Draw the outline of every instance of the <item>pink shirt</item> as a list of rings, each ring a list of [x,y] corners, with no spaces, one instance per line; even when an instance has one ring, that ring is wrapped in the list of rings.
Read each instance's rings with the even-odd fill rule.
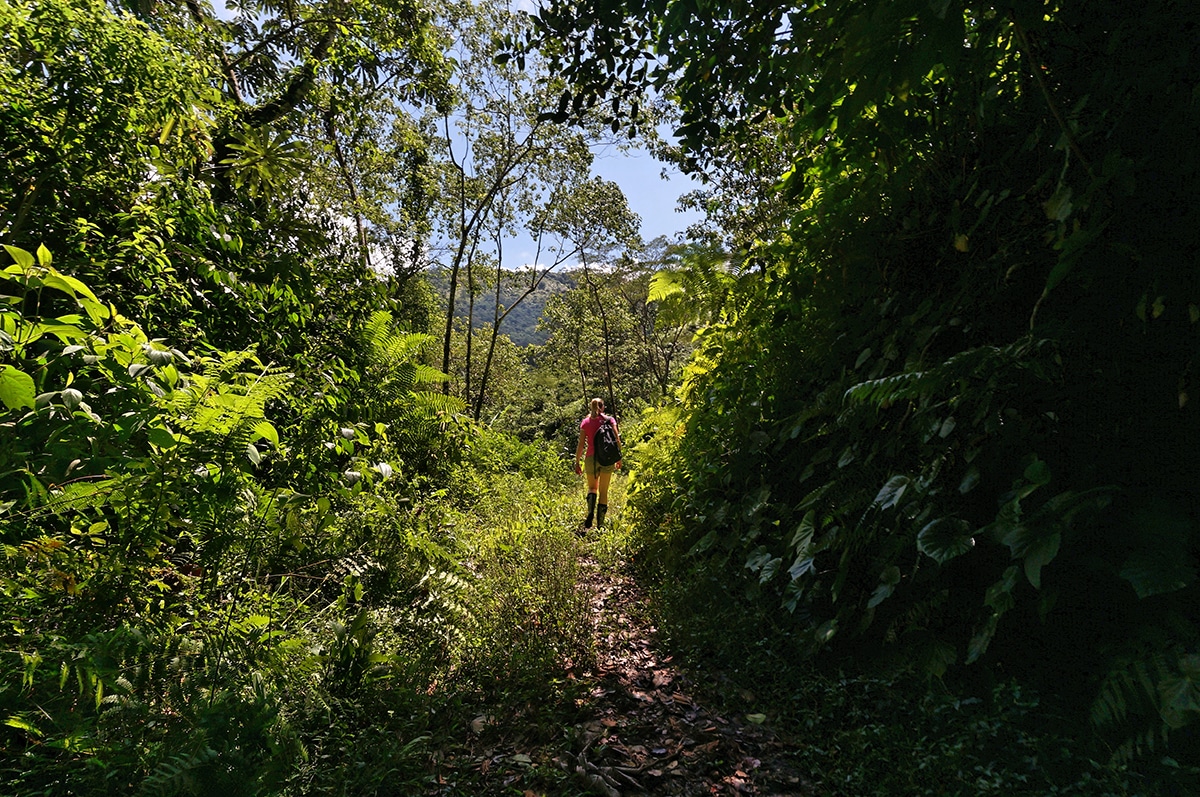
[[[612,416],[603,415],[593,418],[590,414],[581,421],[580,428],[585,434],[587,445],[585,456],[594,456],[594,441],[596,432],[599,430],[602,419],[607,418],[611,420],[614,428],[620,436],[616,421]]]

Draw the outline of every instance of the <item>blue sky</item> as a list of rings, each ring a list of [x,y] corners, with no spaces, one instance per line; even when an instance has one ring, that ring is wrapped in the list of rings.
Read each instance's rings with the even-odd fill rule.
[[[631,209],[642,218],[641,235],[647,242],[661,235],[672,239],[690,225],[702,219],[702,214],[692,211],[685,213],[676,212],[678,197],[698,186],[673,168],[667,169],[667,180],[661,176],[665,166],[643,150],[635,150],[624,153],[612,149],[602,152],[596,152],[591,174],[617,183],[622,188]],[[511,0],[510,8],[531,13],[536,12],[537,0]],[[660,134],[669,136],[669,131],[659,130]]]
[[[641,217],[641,239],[648,242],[662,235],[673,241],[690,225],[702,219],[702,214],[694,211],[677,212],[677,198],[698,186],[675,169],[658,161],[641,149],[622,152],[610,147],[595,154],[591,170],[592,175],[617,183],[625,195],[630,209]],[[528,235],[523,234],[506,244],[505,268],[518,268],[531,264],[535,253],[534,243]]]
[[[694,211],[683,213],[677,212],[677,198],[698,186],[674,169],[668,169],[668,180],[659,176],[665,166],[641,150],[625,153],[613,151],[598,155],[592,166],[592,173],[621,186],[630,206],[642,219],[642,238],[647,241],[662,235],[672,238],[691,224],[701,219],[702,215]]]

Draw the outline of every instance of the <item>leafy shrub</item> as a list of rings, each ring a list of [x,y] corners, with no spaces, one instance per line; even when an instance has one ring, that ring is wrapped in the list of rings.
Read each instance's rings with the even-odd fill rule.
[[[727,291],[688,368],[683,437],[673,458],[648,462],[647,482],[667,480],[635,497],[641,516],[661,525],[659,544],[684,573],[722,574],[741,592],[773,606],[805,656],[852,657],[858,664],[953,677],[961,666],[1019,677],[1068,704],[1082,721],[1094,699],[1116,747],[1188,756],[1194,687],[1191,658],[1197,652],[1198,530],[1193,444],[1200,427],[1189,389],[1200,313],[1191,252],[1195,225],[1180,222],[1175,200],[1195,178],[1197,165],[1135,135],[1143,108],[1155,107],[1167,137],[1184,136],[1197,125],[1190,87],[1158,40],[1192,53],[1176,3],[1158,3],[1134,19],[1120,3],[1065,3],[1046,13],[1015,6],[1007,13],[834,2],[802,28],[794,7],[771,6],[816,39],[731,36],[725,72],[680,86],[698,163],[719,174],[730,152],[755,145],[768,113],[784,126],[790,168],[780,185],[781,223],[722,264]],[[896,37],[912,43],[921,78],[897,85]],[[689,27],[703,40],[708,20],[668,13],[656,23]],[[747,98],[715,116],[710,101]],[[758,163],[735,161],[743,177],[757,178]],[[796,45],[821,69],[795,66]],[[776,88],[795,98],[795,108],[777,107]],[[931,45],[945,34],[970,47]]]
[[[285,399],[292,375],[262,367],[249,352],[189,356],[150,338],[77,280],[54,269],[44,248],[34,256],[11,247],[0,314],[6,469],[0,476],[4,553],[0,583],[11,650],[0,661],[7,689],[0,693],[0,712],[6,719],[5,760],[14,763],[13,781],[28,789],[102,790],[105,781],[150,794],[271,793],[302,768],[313,720],[337,704],[349,727],[367,727],[369,718],[407,708],[390,727],[404,733],[392,752],[418,756],[411,704],[447,666],[431,628],[462,623],[425,585],[458,567],[437,541],[437,513],[422,523],[410,503],[419,493],[402,468],[377,457],[420,450],[421,440],[441,443],[443,402],[424,400],[413,391],[423,372],[408,362],[420,338],[388,336],[389,318],[379,317],[366,342],[378,367],[371,385],[382,397],[365,407],[366,421],[337,424],[329,464],[341,465],[326,497],[269,486],[273,462],[291,452],[265,412]],[[387,425],[370,413],[401,421],[408,433],[391,443]],[[404,762],[393,761],[362,780],[384,779]]]

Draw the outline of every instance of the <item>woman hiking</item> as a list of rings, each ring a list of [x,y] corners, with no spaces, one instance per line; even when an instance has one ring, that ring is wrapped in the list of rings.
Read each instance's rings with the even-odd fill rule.
[[[603,526],[607,508],[607,491],[613,471],[622,464],[619,458],[613,464],[603,465],[596,460],[596,437],[602,426],[610,423],[619,449],[620,439],[615,418],[604,414],[604,401],[599,398],[593,398],[589,404],[590,413],[581,421],[574,466],[575,474],[586,472],[588,491],[587,500],[588,510],[584,528],[591,528],[595,517],[597,527]],[[585,467],[581,472],[581,459]]]

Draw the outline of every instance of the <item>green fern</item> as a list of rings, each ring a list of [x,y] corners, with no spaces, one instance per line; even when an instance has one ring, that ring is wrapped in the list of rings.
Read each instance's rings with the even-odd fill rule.
[[[1116,738],[1113,756],[1116,761],[1126,761],[1164,751],[1168,746],[1172,732],[1200,722],[1200,655],[1176,653],[1174,657],[1155,652],[1114,667],[1105,679],[1091,707],[1091,722],[1100,734]]]
[[[932,396],[959,389],[961,379],[990,375],[1008,367],[1025,364],[1031,351],[1039,347],[1038,341],[1023,340],[1005,347],[984,346],[957,353],[936,366],[921,370],[910,370],[886,377],[860,382],[846,389],[844,395],[847,401],[885,407],[901,402],[927,400]]]
[[[199,752],[174,755],[159,763],[139,787],[138,794],[147,797],[176,797],[180,795],[200,795],[201,785],[196,773],[205,767],[209,766],[219,758],[219,753],[209,746]]]
[[[362,337],[369,349],[370,360],[385,367],[411,362],[433,341],[433,337],[427,334],[403,332],[397,329],[392,315],[385,311],[375,311],[363,328]]]
[[[266,405],[285,397],[292,382],[292,375],[280,369],[265,368],[248,352],[234,352],[205,360],[203,373],[193,377],[184,388],[173,392],[169,404],[173,414],[172,420],[185,433],[227,440],[230,446],[229,454],[237,453],[258,436],[258,425],[265,420]],[[259,367],[258,373],[251,374],[241,370],[248,362]]]
[[[368,400],[377,416],[391,419],[413,415],[426,417],[463,412],[465,405],[461,400],[417,390],[422,385],[440,384],[447,378],[445,374],[417,360],[424,348],[433,341],[432,336],[418,333],[405,333],[396,329],[390,312],[376,311],[363,329],[362,339],[367,351],[368,368],[365,377]]]

